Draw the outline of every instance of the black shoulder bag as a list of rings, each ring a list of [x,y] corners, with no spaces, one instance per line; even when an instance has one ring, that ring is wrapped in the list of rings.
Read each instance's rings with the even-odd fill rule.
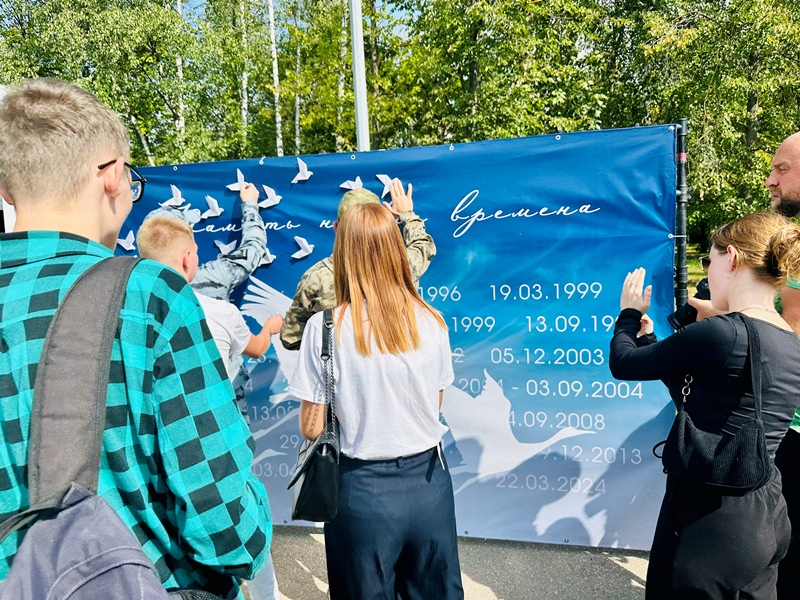
[[[314,441],[304,440],[298,452],[298,459],[294,474],[289,482],[287,490],[294,487],[292,511],[292,519],[319,522],[328,522],[336,516],[338,508],[339,484],[339,474],[338,467],[340,450],[337,419],[334,413],[335,407],[335,396],[333,367],[332,314],[331,309],[326,309],[323,316],[322,345],[321,355],[323,366],[327,404],[325,410],[325,429]]]
[[[697,428],[684,407],[691,390],[692,375],[686,376],[682,400],[667,439],[654,447],[654,454],[658,445],[664,444],[662,460],[665,472],[685,480],[706,486],[728,495],[740,495],[763,486],[771,476],[772,466],[767,449],[761,413],[761,361],[759,336],[749,316],[741,314],[748,334],[750,367],[752,380],[755,411],[755,418],[748,419],[734,435],[707,432]]]

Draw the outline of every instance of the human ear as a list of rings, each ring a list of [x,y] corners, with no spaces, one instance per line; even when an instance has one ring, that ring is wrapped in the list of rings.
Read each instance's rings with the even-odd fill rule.
[[[122,185],[120,184],[123,172],[125,168],[124,162],[124,157],[119,156],[113,165],[103,171],[103,182],[104,190],[110,197],[115,198],[120,194]]]
[[[728,264],[728,269],[731,271],[735,271],[737,266],[738,253],[736,248],[732,245],[728,245],[726,249]]]

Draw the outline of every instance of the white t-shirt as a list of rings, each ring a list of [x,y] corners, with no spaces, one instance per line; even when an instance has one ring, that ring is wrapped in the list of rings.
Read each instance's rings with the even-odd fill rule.
[[[370,356],[361,355],[356,349],[350,310],[345,313],[339,343],[334,345],[335,412],[339,421],[341,452],[346,456],[366,460],[384,460],[419,453],[437,445],[448,428],[439,421],[439,392],[454,381],[448,332],[428,313],[417,307],[416,315],[421,344],[417,349],[398,355],[380,353],[374,345]],[[319,404],[326,403],[321,356],[323,315],[321,311],[310,318],[303,333],[298,362],[288,390],[293,397]],[[338,311],[334,310],[334,337]]]
[[[239,369],[234,367],[233,357],[242,353],[250,341],[251,332],[239,310],[236,306],[227,301],[211,298],[198,293],[196,295],[204,311],[209,329],[216,345],[225,364],[229,378],[232,382]]]

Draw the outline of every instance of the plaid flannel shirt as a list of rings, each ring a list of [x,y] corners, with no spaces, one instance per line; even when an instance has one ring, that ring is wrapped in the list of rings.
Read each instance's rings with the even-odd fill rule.
[[[99,491],[129,527],[155,565],[166,587],[203,589],[221,594],[229,591],[237,578],[250,579],[265,562],[271,535],[271,521],[264,486],[249,472],[254,445],[247,426],[234,404],[231,384],[193,292],[181,275],[153,261],[142,261],[131,274],[111,359],[106,421],[99,477]],[[30,418],[37,365],[47,330],[61,299],[82,271],[113,253],[102,245],[71,234],[52,232],[0,234],[0,519],[28,506],[26,471]],[[22,536],[14,533],[0,544],[0,580],[5,578]]]

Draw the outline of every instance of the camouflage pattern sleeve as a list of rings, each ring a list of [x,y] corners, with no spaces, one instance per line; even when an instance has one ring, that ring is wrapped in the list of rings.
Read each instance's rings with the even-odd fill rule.
[[[326,308],[334,308],[337,303],[335,298],[332,265],[332,259],[328,257],[314,265],[305,272],[298,284],[291,306],[285,315],[280,334],[280,339],[285,349],[292,350],[298,350],[300,346],[304,329],[309,318],[314,314]]]
[[[266,253],[266,234],[263,221],[259,214],[257,202],[242,202],[242,237],[240,245],[232,253],[219,255],[217,259],[203,263],[191,283],[191,287],[197,292],[209,297],[228,301],[231,294],[235,288],[247,279],[259,265]]]
[[[409,210],[400,215],[400,220],[402,224],[403,236],[412,278],[416,284],[427,269],[436,253],[436,248],[433,239],[427,232],[424,223],[414,212]]]

